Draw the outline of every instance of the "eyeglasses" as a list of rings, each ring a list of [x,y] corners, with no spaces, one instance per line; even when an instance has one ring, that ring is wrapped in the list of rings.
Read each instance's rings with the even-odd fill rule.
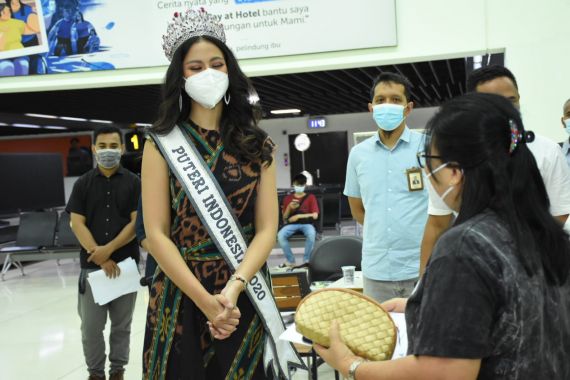
[[[437,155],[429,155],[424,152],[418,152],[417,155],[417,160],[419,167],[423,169],[424,168],[426,167],[427,163],[426,164],[427,159],[434,159],[434,158],[438,159],[442,159],[442,157]]]

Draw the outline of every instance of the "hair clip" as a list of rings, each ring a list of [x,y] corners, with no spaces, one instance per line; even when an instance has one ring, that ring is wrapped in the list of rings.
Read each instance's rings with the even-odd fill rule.
[[[532,143],[535,139],[535,133],[532,131],[525,131],[524,136],[524,140],[522,140],[526,143]]]
[[[509,150],[509,154],[513,154],[519,144],[523,139],[523,133],[521,133],[516,124],[512,119],[509,119],[510,130],[511,134],[511,141]]]

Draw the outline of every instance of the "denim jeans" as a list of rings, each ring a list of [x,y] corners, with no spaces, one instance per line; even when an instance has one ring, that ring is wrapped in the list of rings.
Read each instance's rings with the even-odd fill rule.
[[[308,263],[316,238],[316,231],[314,226],[310,224],[288,224],[283,226],[278,233],[278,240],[279,244],[283,250],[288,263],[295,263],[295,259],[289,244],[288,240],[295,232],[301,231],[306,238],[304,256],[303,261]]]

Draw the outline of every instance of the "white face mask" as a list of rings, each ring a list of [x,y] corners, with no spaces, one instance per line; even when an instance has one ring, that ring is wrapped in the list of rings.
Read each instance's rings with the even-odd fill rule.
[[[199,73],[191,76],[185,79],[185,91],[192,99],[207,109],[213,109],[221,100],[223,98],[229,87],[229,79],[227,74],[218,70],[209,68]]]
[[[443,194],[439,195],[433,186],[429,177],[446,167],[449,163],[444,163],[426,175],[427,181],[428,191],[433,203],[436,208],[440,209],[452,211],[445,201],[445,199],[454,188],[452,184]]]

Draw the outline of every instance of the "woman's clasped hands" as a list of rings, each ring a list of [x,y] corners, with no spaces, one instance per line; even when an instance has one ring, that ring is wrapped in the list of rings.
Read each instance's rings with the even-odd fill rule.
[[[208,325],[211,335],[216,339],[221,340],[229,338],[233,332],[237,330],[241,313],[237,305],[237,301],[240,294],[243,290],[243,284],[239,281],[229,281],[220,294],[212,296],[212,305],[210,313],[205,313],[208,319]]]

